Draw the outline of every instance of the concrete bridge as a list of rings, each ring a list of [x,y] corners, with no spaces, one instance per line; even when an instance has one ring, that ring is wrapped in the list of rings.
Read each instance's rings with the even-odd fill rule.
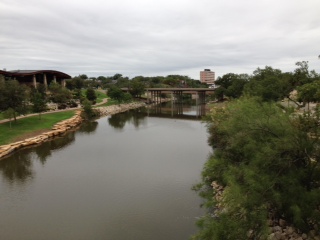
[[[148,101],[161,103],[161,95],[164,94],[171,94],[171,98],[174,99],[174,98],[179,99],[182,95],[183,94],[191,94],[196,95],[196,99],[198,104],[206,103],[205,102],[205,95],[209,95],[214,93],[215,89],[211,88],[146,88],[147,95]],[[127,88],[122,88],[123,91],[129,91],[129,89]]]

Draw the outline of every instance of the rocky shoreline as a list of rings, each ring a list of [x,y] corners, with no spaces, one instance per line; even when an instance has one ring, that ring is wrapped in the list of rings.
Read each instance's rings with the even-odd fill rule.
[[[142,102],[135,102],[131,103],[125,104],[106,106],[108,107],[98,107],[94,109],[97,110],[100,116],[105,116],[114,114],[127,111],[131,109],[139,108],[145,106],[146,106],[146,104]]]
[[[8,155],[17,150],[22,148],[40,144],[53,138],[57,136],[60,136],[69,130],[74,129],[82,123],[84,119],[81,116],[81,112],[79,109],[71,119],[64,120],[56,124],[52,128],[52,130],[41,134],[35,137],[28,138],[24,140],[0,146],[0,159]],[[95,108],[99,113],[100,116],[105,116],[127,111],[128,110],[138,108],[146,105],[145,103],[135,102],[134,103],[106,106],[108,107],[99,107]]]
[[[320,240],[319,230],[319,226],[316,224],[314,224],[313,229],[308,232],[309,233],[304,233],[300,231],[283,219],[275,219],[270,213],[270,217],[268,221],[269,231],[268,240]],[[224,207],[223,206],[223,196],[224,188],[218,184],[214,181],[211,185],[215,194],[215,198],[218,204],[214,214],[217,216],[219,215],[219,212],[223,211]],[[255,239],[251,235],[251,233],[248,233],[248,239]]]

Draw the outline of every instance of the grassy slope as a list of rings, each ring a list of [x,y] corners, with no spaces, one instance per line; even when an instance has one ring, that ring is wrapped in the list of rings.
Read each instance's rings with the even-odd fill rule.
[[[95,91],[97,98],[96,102],[98,103],[102,102],[103,99],[108,97],[106,94],[101,91]]]
[[[72,117],[75,111],[67,111],[65,112],[60,112],[48,114],[43,114],[39,120],[39,116],[33,116],[25,118],[19,119],[18,118],[17,122],[12,121],[11,123],[12,127],[10,129],[10,122],[0,124],[0,145],[7,144],[15,141],[19,137],[30,134],[37,131],[44,130],[50,130],[53,125],[58,122]]]
[[[19,138],[23,138],[23,136],[27,136],[35,132],[43,130],[50,130],[53,125],[58,122],[69,118],[74,115],[74,111],[65,111],[67,112],[62,112],[46,114],[41,114],[41,119],[37,116],[33,116],[25,118],[18,119],[16,123],[12,120],[10,129],[10,122],[6,123],[0,124],[0,145],[8,144],[8,143],[16,141]],[[97,97],[97,103],[102,102],[103,99],[109,97],[101,91],[96,91]],[[114,100],[109,99],[107,103],[99,106],[103,107],[113,105],[118,103]],[[4,119],[2,113],[0,113],[0,120]]]

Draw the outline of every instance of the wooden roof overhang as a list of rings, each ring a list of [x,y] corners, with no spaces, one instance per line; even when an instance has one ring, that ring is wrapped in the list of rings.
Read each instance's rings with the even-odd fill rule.
[[[51,70],[20,70],[6,71],[0,70],[0,74],[9,77],[22,77],[35,75],[40,74],[50,74],[55,76],[59,78],[66,79],[71,79],[71,76],[65,73],[59,71]]]

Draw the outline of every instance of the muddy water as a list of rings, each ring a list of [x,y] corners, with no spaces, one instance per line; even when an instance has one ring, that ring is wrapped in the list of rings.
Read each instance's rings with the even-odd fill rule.
[[[0,161],[0,239],[14,240],[61,239],[92,239],[147,240],[188,239],[196,230],[195,224],[196,218],[204,214],[200,208],[201,200],[190,188],[199,181],[201,170],[210,150],[207,144],[206,127],[198,120],[174,118],[173,114],[167,119],[144,109],[133,111],[99,119],[93,122],[83,125],[81,129],[75,132],[71,132],[62,137],[33,148],[24,149],[5,159]],[[187,116],[192,115],[195,111],[193,107],[189,110],[183,109]]]

